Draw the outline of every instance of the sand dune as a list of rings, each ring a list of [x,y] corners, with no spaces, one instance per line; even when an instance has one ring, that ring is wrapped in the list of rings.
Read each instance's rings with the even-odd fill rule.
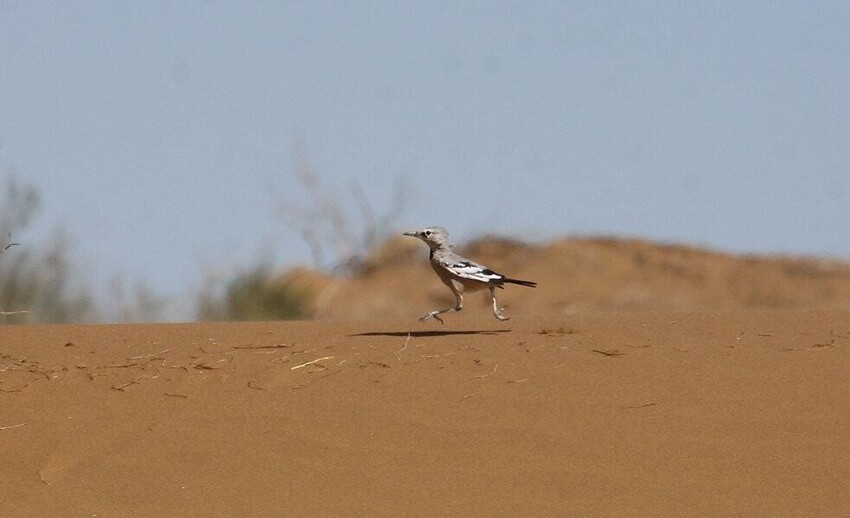
[[[508,305],[508,315],[560,314],[564,315],[613,311],[678,311],[752,309],[850,309],[850,262],[804,257],[760,256],[740,256],[689,246],[660,244],[639,240],[589,238],[560,240],[539,246],[497,239],[485,239],[460,248],[464,254],[510,276],[538,281],[537,290],[513,286],[499,292],[500,302]],[[427,250],[418,242],[409,238],[399,238],[390,241],[370,259],[363,274],[351,279],[331,278],[316,272],[301,269],[288,272],[284,277],[299,287],[314,294],[311,307],[312,315],[318,318],[339,319],[406,318],[440,307],[449,307],[455,302],[451,294],[438,280],[427,264]],[[488,305],[483,296],[468,297],[463,313],[483,316],[488,314]]]
[[[530,315],[502,324],[491,318],[457,314],[444,326],[407,319],[234,324],[79,326],[21,326],[0,328],[0,443],[2,450],[0,516],[847,516],[850,510],[847,482],[850,470],[850,311],[753,311]]]

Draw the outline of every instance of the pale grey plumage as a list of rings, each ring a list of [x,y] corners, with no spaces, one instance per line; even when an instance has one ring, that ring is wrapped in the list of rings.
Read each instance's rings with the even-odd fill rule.
[[[423,316],[419,321],[424,321],[431,317],[443,323],[439,315],[443,313],[460,311],[463,307],[463,293],[483,289],[489,289],[492,300],[494,317],[502,321],[509,319],[503,315],[503,308],[498,307],[495,296],[495,288],[503,288],[504,283],[511,283],[529,287],[536,287],[536,282],[511,279],[484,266],[459,255],[454,252],[449,242],[447,229],[439,226],[433,226],[410,232],[404,232],[404,235],[418,238],[427,244],[430,249],[430,264],[442,282],[451,289],[456,298],[456,305],[451,308],[432,311]]]

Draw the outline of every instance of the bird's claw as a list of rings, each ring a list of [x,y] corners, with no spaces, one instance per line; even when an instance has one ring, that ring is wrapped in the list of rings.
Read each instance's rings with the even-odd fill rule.
[[[501,321],[505,321],[510,320],[510,318],[505,316],[504,316],[503,312],[505,308],[500,308],[496,311],[494,311],[494,317]]]
[[[436,312],[432,312],[425,315],[419,319],[420,322],[424,322],[429,318],[433,318],[437,320],[442,324],[444,324],[444,321],[440,318]]]

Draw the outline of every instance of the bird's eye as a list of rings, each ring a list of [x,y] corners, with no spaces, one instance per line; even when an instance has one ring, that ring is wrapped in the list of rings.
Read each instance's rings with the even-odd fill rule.
[[[424,233],[425,236],[430,236],[432,232],[430,230],[426,230]]]

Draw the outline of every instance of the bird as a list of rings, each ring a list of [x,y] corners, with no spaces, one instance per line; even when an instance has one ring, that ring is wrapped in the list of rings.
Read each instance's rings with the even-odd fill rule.
[[[504,284],[509,283],[529,287],[536,288],[536,282],[510,278],[494,271],[489,268],[455,253],[449,242],[449,235],[447,230],[440,226],[432,226],[413,231],[403,232],[403,235],[417,238],[423,241],[430,249],[429,259],[432,267],[440,279],[452,292],[457,300],[455,306],[450,308],[431,311],[420,318],[420,323],[432,318],[444,323],[439,315],[451,312],[460,312],[463,307],[463,293],[485,289],[489,289],[494,317],[501,321],[510,320],[503,314],[504,308],[498,308],[495,295],[495,288],[504,288]]]

